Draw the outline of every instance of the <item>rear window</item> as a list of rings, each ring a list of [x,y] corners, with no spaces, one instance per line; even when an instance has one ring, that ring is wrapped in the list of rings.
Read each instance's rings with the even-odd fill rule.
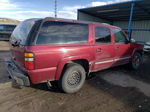
[[[12,43],[19,42],[21,46],[22,45],[25,45],[26,43],[27,38],[33,25],[35,24],[36,20],[34,19],[29,19],[31,20],[26,20],[20,23],[14,30],[11,36],[10,41]]]
[[[37,40],[36,44],[74,44],[87,43],[88,39],[88,25],[86,24],[72,23],[64,22],[50,21],[46,21],[48,22],[44,22],[40,30]]]

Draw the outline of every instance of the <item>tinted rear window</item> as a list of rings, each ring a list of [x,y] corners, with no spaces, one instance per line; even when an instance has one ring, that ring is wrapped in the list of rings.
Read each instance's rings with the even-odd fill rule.
[[[37,41],[36,43],[39,44],[73,44],[86,43],[88,40],[88,25],[86,24],[72,23],[64,22],[48,21],[44,23],[43,22],[42,28],[41,26],[40,32],[38,36]]]
[[[11,36],[10,41],[11,43],[15,43],[16,41],[20,42],[21,45],[25,45],[26,43],[26,42],[28,35],[29,34],[32,27],[35,23],[36,19],[29,19],[31,20],[26,20],[22,22],[18,25],[17,26],[14,30]]]

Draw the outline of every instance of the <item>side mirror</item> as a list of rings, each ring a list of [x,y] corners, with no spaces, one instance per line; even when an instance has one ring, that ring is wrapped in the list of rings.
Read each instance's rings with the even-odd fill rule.
[[[128,40],[126,40],[125,43],[126,44],[130,43],[130,41]]]
[[[136,40],[132,38],[133,39],[130,39],[131,44],[132,43],[135,43],[136,41]]]

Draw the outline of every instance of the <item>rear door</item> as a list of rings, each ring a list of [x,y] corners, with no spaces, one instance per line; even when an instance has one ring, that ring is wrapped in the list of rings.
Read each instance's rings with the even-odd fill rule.
[[[132,50],[131,45],[128,41],[127,37],[124,32],[120,29],[118,28],[114,28],[116,29],[113,29],[114,36],[115,46],[115,59],[114,60],[116,65],[124,64],[129,62],[129,60],[131,57]]]
[[[111,32],[109,28],[104,26],[95,26],[94,28],[95,32],[94,30],[95,36],[95,46],[94,44],[95,50],[95,62],[94,69],[95,71],[108,68],[112,66],[114,61],[114,59],[113,61],[115,55],[114,54],[114,45],[112,41],[112,37]]]

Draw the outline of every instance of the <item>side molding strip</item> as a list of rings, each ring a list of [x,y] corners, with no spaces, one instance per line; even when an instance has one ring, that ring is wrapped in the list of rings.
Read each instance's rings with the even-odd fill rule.
[[[100,64],[107,63],[114,62],[127,59],[130,59],[132,57],[125,57],[123,58],[118,58],[111,60],[104,61],[98,62],[94,63],[96,64]]]

